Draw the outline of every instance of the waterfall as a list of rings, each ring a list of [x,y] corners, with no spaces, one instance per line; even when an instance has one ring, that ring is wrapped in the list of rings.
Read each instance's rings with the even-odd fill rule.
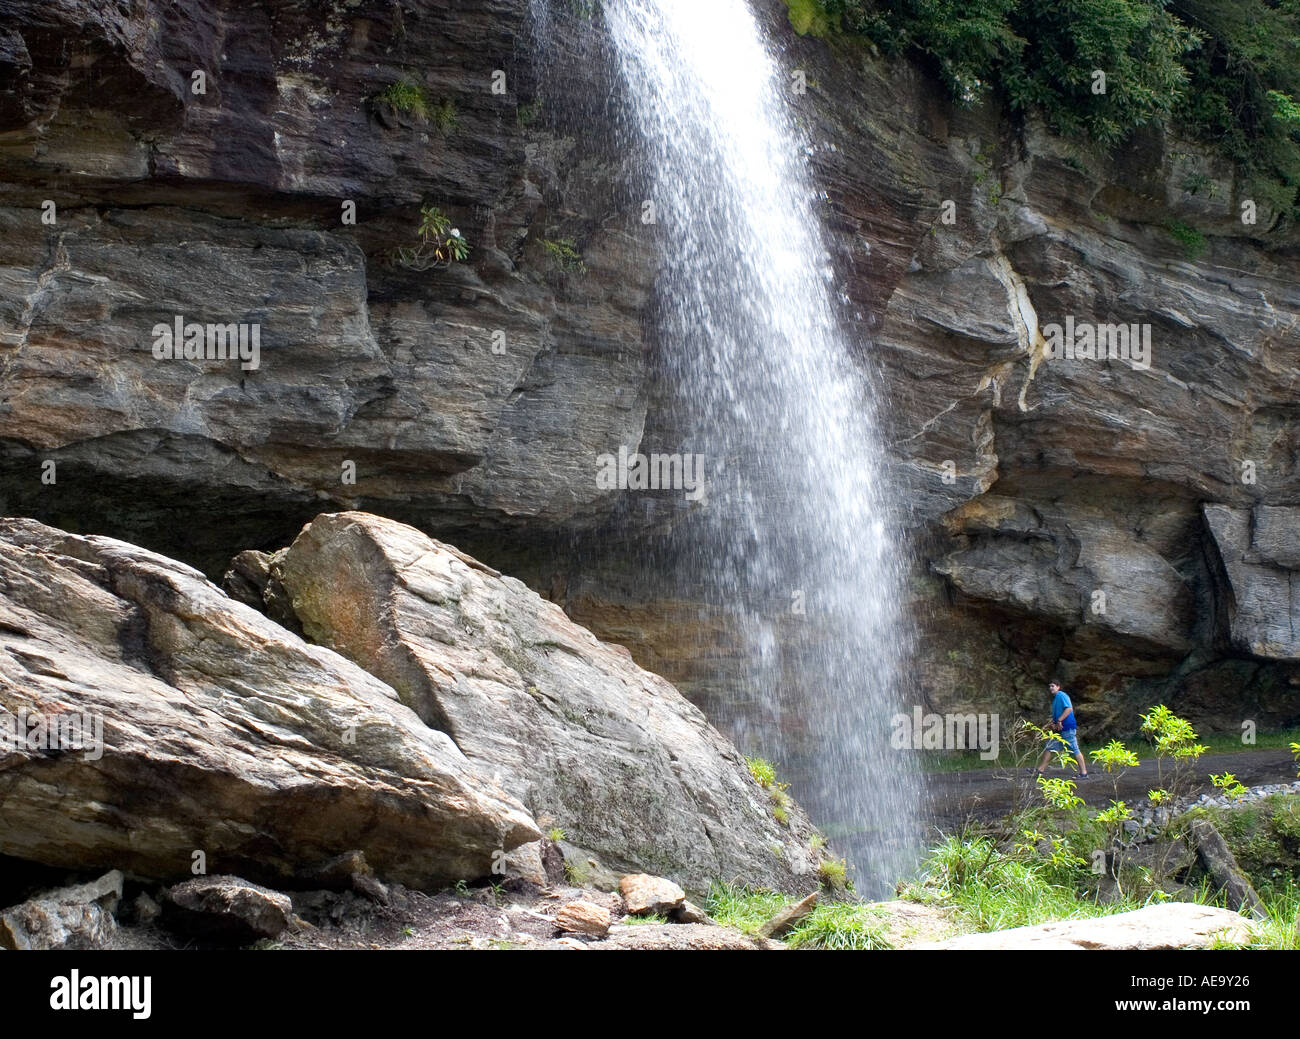
[[[743,643],[743,695],[721,720],[746,753],[772,759],[836,847],[855,864],[858,889],[879,891],[910,866],[920,784],[907,755],[888,745],[908,635],[899,611],[903,579],[886,522],[887,497],[864,344],[850,342],[837,319],[838,299],[820,215],[824,202],[809,176],[810,143],[796,125],[796,96],[747,0],[605,0],[602,13],[626,90],[625,144],[642,161],[661,263],[652,333],[663,368],[673,449],[706,457],[708,497],[674,533],[675,565],[733,617]]]

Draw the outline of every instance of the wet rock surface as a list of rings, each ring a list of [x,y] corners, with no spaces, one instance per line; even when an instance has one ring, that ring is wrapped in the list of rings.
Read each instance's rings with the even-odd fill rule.
[[[732,624],[683,574],[666,582],[681,503],[597,490],[593,463],[599,453],[672,442],[654,355],[655,280],[672,247],[640,221],[634,158],[612,147],[609,107],[619,100],[598,23],[561,11],[539,32],[524,0],[461,5],[238,6],[123,8],[8,0],[15,84],[1,96],[0,321],[4,401],[0,416],[0,501],[8,512],[145,544],[219,576],[236,551],[280,549],[316,512],[360,507],[411,523],[527,580],[601,637],[624,644],[719,720],[745,710]],[[1300,544],[1285,511],[1300,507],[1300,415],[1292,398],[1300,313],[1294,239],[1264,206],[1257,226],[1240,224],[1231,169],[1199,148],[1147,131],[1105,156],[984,109],[957,110],[918,67],[792,34],[781,2],[759,4],[783,55],[816,85],[800,100],[850,337],[879,379],[897,493],[918,565],[911,595],[927,651],[916,672],[931,704],[961,706],[977,673],[985,703],[1010,714],[1027,708],[1048,676],[1062,677],[1095,727],[1124,729],[1134,706],[1182,695],[1191,717],[1292,724],[1300,711],[1291,578]],[[261,366],[153,359],[152,326],[177,316],[261,325]],[[1047,357],[1044,328],[1066,321],[1151,329],[1149,365]],[[472,242],[468,262],[422,273],[393,266],[393,250],[412,241],[421,203],[438,205]],[[1251,513],[1263,531],[1219,580],[1214,551],[1227,527],[1210,508]],[[445,126],[382,101],[385,88],[407,79],[452,113]],[[580,246],[585,273],[560,270],[542,243],[567,236]],[[772,631],[797,675],[805,631],[777,618]],[[1166,229],[1176,219],[1205,233],[1205,252],[1191,257]],[[487,90],[483,68],[506,72],[506,94]],[[56,225],[36,219],[46,198],[58,204]],[[44,461],[57,463],[58,484],[40,482]],[[192,92],[192,71],[206,72],[206,94]],[[1214,190],[1187,191],[1192,171]]]

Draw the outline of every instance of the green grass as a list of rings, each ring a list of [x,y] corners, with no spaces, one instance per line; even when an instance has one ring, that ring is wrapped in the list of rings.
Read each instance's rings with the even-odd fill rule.
[[[1257,732],[1255,745],[1248,745],[1241,743],[1241,732],[1234,732],[1201,734],[1199,740],[1209,748],[1206,753],[1231,753],[1280,748],[1288,746],[1291,741],[1300,740],[1300,727],[1272,732]],[[1135,749],[1141,758],[1142,745],[1139,744]]]
[[[666,916],[659,914],[644,914],[640,915],[632,915],[624,917],[621,922],[628,925],[659,924],[667,924],[669,921]]]
[[[1061,881],[1046,863],[1027,861],[999,850],[992,841],[984,837],[969,839],[949,835],[932,850],[922,868],[920,884],[910,886],[903,896],[915,901],[933,903],[950,908],[957,919],[975,931],[994,931],[1064,919],[1076,919],[1108,915],[1140,908],[1134,901],[1101,904],[1095,897],[1079,893],[1071,883]],[[1088,875],[1080,870],[1077,875],[1081,882]]]
[[[890,947],[884,935],[885,923],[879,911],[870,906],[846,902],[833,902],[818,906],[782,940],[793,949],[881,949]],[[784,908],[800,899],[766,889],[715,883],[706,900],[706,911],[717,922],[756,937],[760,927]]]
[[[1300,950],[1300,888],[1293,883],[1287,892],[1264,900],[1264,906],[1267,916],[1266,920],[1254,922],[1255,936],[1254,941],[1234,945],[1229,943],[1216,943],[1215,948],[1236,948],[1282,950]]]
[[[762,888],[754,889],[741,885],[714,883],[706,899],[705,911],[721,924],[735,928],[747,934],[756,934],[760,926],[795,899],[778,892]]]
[[[548,833],[548,838],[552,843],[557,843],[566,839],[566,832],[563,828],[557,827],[552,827]]]
[[[427,120],[430,112],[430,102],[428,94],[424,87],[410,80],[405,79],[391,84],[376,96],[376,100],[389,105],[397,111],[413,115],[422,120]]]
[[[842,859],[838,860],[824,857],[818,864],[817,869],[818,876],[825,885],[835,890],[844,890],[848,888],[847,865],[846,861]]]
[[[852,950],[872,950],[893,948],[885,936],[886,924],[879,910],[871,906],[846,903],[819,905],[784,939],[789,948],[800,949]]]

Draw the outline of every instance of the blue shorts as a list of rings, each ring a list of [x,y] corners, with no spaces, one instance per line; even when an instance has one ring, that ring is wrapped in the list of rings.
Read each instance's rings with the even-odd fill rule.
[[[1053,752],[1060,752],[1066,749],[1076,755],[1080,753],[1077,738],[1077,728],[1069,728],[1056,733],[1052,733],[1052,739],[1047,747]]]

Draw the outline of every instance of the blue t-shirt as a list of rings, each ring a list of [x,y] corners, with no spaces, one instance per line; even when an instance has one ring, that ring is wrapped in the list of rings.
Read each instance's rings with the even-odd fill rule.
[[[1054,721],[1060,722],[1065,711],[1072,708],[1072,703],[1070,698],[1064,690],[1058,690],[1054,698],[1052,706],[1052,716]],[[1072,710],[1070,714],[1062,723],[1062,732],[1078,728],[1075,714]]]

